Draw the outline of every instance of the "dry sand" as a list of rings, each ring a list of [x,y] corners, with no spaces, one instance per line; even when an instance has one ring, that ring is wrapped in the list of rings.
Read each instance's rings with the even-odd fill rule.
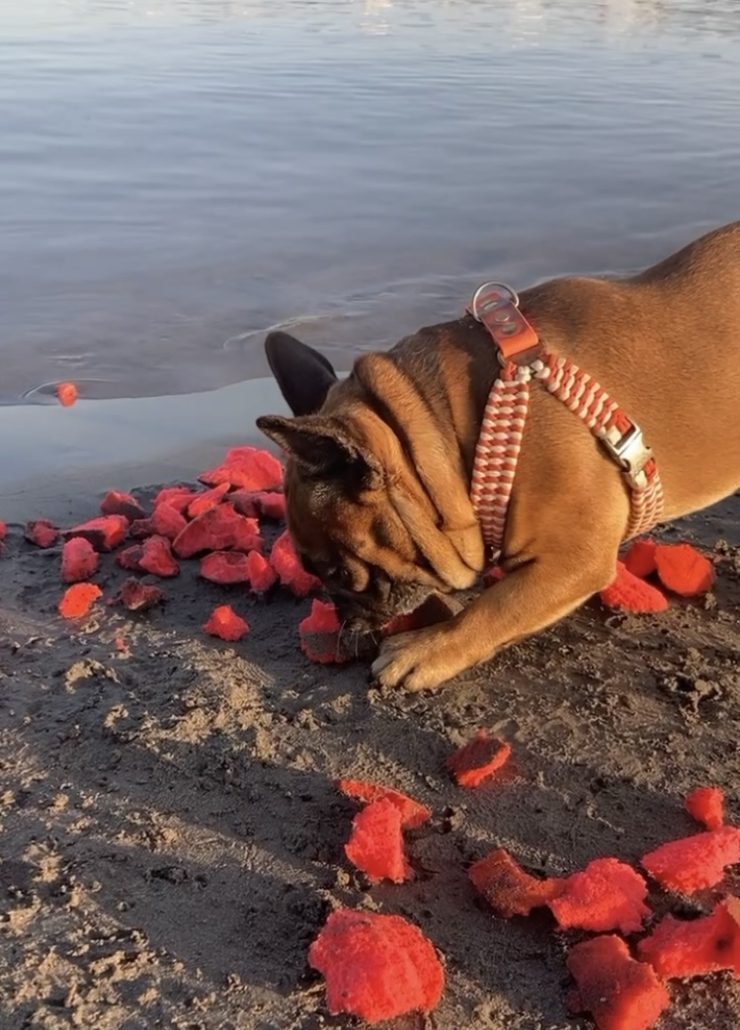
[[[2,1028],[83,1026],[104,1030],[159,1027],[279,1030],[353,1026],[353,1020],[326,1015],[321,982],[306,966],[306,949],[332,906],[348,905],[404,914],[426,932],[446,959],[448,986],[433,1018],[398,1020],[395,1028],[538,1030],[588,1026],[565,1015],[566,947],[577,935],[557,934],[548,915],[510,921],[498,920],[477,900],[466,878],[465,864],[501,844],[532,869],[560,875],[604,854],[634,861],[652,846],[697,829],[682,809],[682,796],[698,784],[717,784],[729,792],[731,817],[737,818],[740,675],[740,498],[672,528],[667,537],[699,540],[718,554],[716,593],[703,602],[677,603],[660,617],[609,617],[595,604],[433,695],[383,696],[368,687],[365,665],[337,669],[312,666],[297,650],[296,625],[309,606],[282,596],[258,605],[239,588],[223,589],[197,581],[197,564],[187,563],[179,579],[166,583],[167,607],[134,617],[102,604],[83,626],[66,625],[55,614],[60,592],[58,550],[42,552],[23,542],[19,526],[13,526],[0,567],[0,1024]],[[331,780],[339,775],[374,778],[407,791],[434,809],[434,823],[408,836],[417,879],[409,885],[371,887],[344,859],[342,849],[355,807],[335,793]],[[673,1005],[660,1030],[728,1030],[740,1026],[740,991],[726,974],[672,987]],[[495,783],[471,793],[456,789],[441,769],[448,752],[482,725],[513,743],[515,762]],[[226,600],[248,617],[253,631],[238,645],[218,644],[199,630],[212,605]],[[108,557],[99,579],[109,597],[124,577]],[[652,894],[659,912],[672,900]]]

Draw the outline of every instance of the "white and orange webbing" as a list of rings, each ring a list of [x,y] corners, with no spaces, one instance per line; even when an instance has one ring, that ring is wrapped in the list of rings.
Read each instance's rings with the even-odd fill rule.
[[[660,520],[663,504],[662,484],[654,458],[643,442],[640,428],[631,421],[599,383],[566,359],[545,353],[534,330],[518,310],[518,299],[513,290],[500,284],[487,284],[478,291],[469,310],[472,315],[486,327],[499,347],[499,358],[502,368],[490,391],[485,408],[475,455],[471,483],[471,500],[486,542],[497,559],[502,547],[508,510],[528,409],[531,379],[540,380],[547,390],[583,421],[619,465],[628,481],[631,492],[631,511],[626,537],[632,537],[645,532]],[[475,302],[485,289],[480,309]],[[486,296],[494,298],[486,305]]]

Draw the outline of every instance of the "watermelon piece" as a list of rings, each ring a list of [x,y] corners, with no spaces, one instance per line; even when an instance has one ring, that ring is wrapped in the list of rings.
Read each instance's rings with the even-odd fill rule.
[[[254,494],[254,502],[257,509],[257,513],[265,519],[276,521],[285,521],[286,517],[286,499],[283,493],[271,491],[269,492],[261,491]]]
[[[240,552],[228,551],[217,551],[203,557],[200,564],[199,574],[203,578],[211,582],[224,585],[228,585],[240,583],[246,583],[250,581],[248,556]]]
[[[122,586],[118,596],[119,602],[127,609],[131,611],[138,611],[148,609],[164,600],[164,594],[157,586],[144,584],[136,579],[128,579]]]
[[[181,514],[185,513],[191,502],[194,498],[198,496],[198,493],[185,486],[175,486],[161,489],[154,499],[153,506],[155,509],[161,505],[166,504],[173,508]]]
[[[444,988],[445,979],[444,970],[431,943],[418,928],[398,915],[382,915],[371,912],[340,909],[330,914],[325,925],[308,950],[308,963],[325,977],[327,1008],[332,1015],[345,1013],[373,1024],[417,1011],[428,1013],[438,1005]]]
[[[154,508],[152,515],[148,518],[137,520],[133,522],[130,528],[130,535],[135,539],[144,539],[153,535],[162,536],[173,542],[186,526],[187,522],[183,515],[170,504],[160,504]]]
[[[712,587],[715,576],[714,567],[710,561],[692,546],[686,543],[674,545],[656,545],[655,558],[658,576],[665,587],[680,596],[691,597],[707,593]]]
[[[6,539],[7,533],[7,526],[4,521],[0,520],[0,544]]]
[[[170,542],[167,538],[160,536],[151,536],[144,541],[141,547],[141,555],[138,560],[140,570],[162,578],[177,576],[181,570],[173,556]]]
[[[401,827],[405,829],[416,829],[431,819],[432,814],[431,810],[400,791],[380,785],[360,780],[341,779],[335,782],[337,789],[346,796],[354,800],[368,804],[382,799],[388,801],[398,809],[401,817]]]
[[[373,883],[386,879],[396,883],[402,883],[412,878],[413,872],[405,859],[402,832],[402,818],[398,807],[386,797],[372,802],[354,817],[350,839],[344,848],[347,857],[356,867],[365,873]]]
[[[56,394],[61,406],[66,407],[74,406],[78,398],[78,391],[76,385],[71,382],[64,382],[59,384],[56,389]]]
[[[484,587],[489,587],[503,580],[506,576],[505,570],[499,566],[495,565],[485,571],[482,578]]]
[[[89,583],[77,583],[66,590],[59,604],[58,609],[62,617],[66,619],[74,619],[86,616],[97,599],[102,596],[102,591],[96,584]]]
[[[640,930],[644,919],[652,912],[644,902],[647,895],[647,885],[643,877],[629,866],[614,858],[608,857],[595,860],[588,864],[584,870],[575,873],[563,880],[561,892],[548,903],[561,929],[577,928],[597,932],[619,930],[623,933],[632,933]]]
[[[650,1030],[671,1001],[666,988],[659,980],[652,966],[635,960],[630,956],[626,943],[617,935],[607,935],[583,941],[571,948],[566,964],[578,987],[569,997],[569,1009],[574,1013],[589,1012],[599,1030]]]
[[[251,590],[256,593],[261,594],[268,590],[277,580],[277,575],[272,567],[269,563],[258,551],[255,550],[248,553],[247,558],[247,568]]]
[[[122,568],[128,571],[138,572],[142,571],[140,564],[143,551],[142,546],[138,545],[134,545],[125,549],[117,554],[116,559],[117,564]]]
[[[312,661],[323,664],[335,664],[348,660],[347,656],[341,654],[339,648],[339,636],[340,626],[334,605],[314,598],[310,614],[299,623],[299,638],[301,650]]]
[[[246,552],[262,549],[262,542],[256,520],[239,515],[231,505],[224,502],[200,515],[187,525],[174,540],[174,550],[179,558],[189,558],[206,551],[235,550]]]
[[[305,597],[309,594],[321,588],[320,580],[304,570],[296,554],[289,534],[287,530],[278,537],[273,545],[269,560],[282,585],[288,588],[298,597]]]
[[[214,469],[201,473],[198,478],[201,482],[210,487],[217,487],[225,482],[231,487],[247,489],[253,491],[267,491],[282,487],[283,471],[280,462],[269,452],[248,446],[231,448],[227,453],[221,465]]]
[[[215,608],[202,628],[207,633],[227,641],[234,642],[240,640],[249,630],[248,623],[234,612],[230,605],[223,605]]]
[[[113,550],[125,540],[129,526],[128,519],[121,515],[112,514],[89,520],[66,531],[64,535],[67,540],[76,537],[87,539],[92,546],[98,551],[108,552]]]
[[[24,532],[25,539],[36,546],[43,549],[47,549],[55,545],[59,538],[60,534],[59,530],[48,520],[34,520],[27,523]]]
[[[101,502],[100,507],[102,515],[122,515],[130,522],[144,518],[146,513],[138,501],[129,493],[112,490],[106,493]]]
[[[538,879],[527,873],[504,848],[498,848],[472,865],[468,871],[468,876],[475,887],[497,914],[509,919],[515,915],[528,916],[534,908],[545,906],[561,892],[563,881],[557,878]]]
[[[229,495],[229,501],[238,513],[251,518],[255,518],[259,516],[260,512],[257,507],[256,498],[259,492],[245,489],[238,489],[232,491]]]
[[[216,487],[197,494],[189,504],[187,510],[187,515],[191,520],[219,505],[230,488],[229,484],[226,482]]]
[[[90,579],[97,570],[99,562],[98,554],[87,540],[80,538],[74,538],[65,542],[62,550],[61,571],[62,581],[69,584]]]
[[[471,740],[456,751],[446,760],[445,766],[451,773],[459,786],[471,789],[477,787],[505,764],[511,753],[511,746],[489,736],[485,730],[481,728]]]
[[[667,979],[698,976],[725,970],[732,971],[736,979],[740,979],[740,899],[730,898],[715,906],[710,915],[689,921],[676,919],[671,914],[664,917],[649,936],[640,941],[637,946],[640,958],[650,963],[658,975]]]
[[[449,620],[456,613],[449,599],[433,592],[420,606],[410,613],[397,615],[382,627],[382,633],[386,637],[423,628]]]
[[[621,561],[617,561],[617,574],[615,580],[607,587],[599,592],[599,596],[603,604],[610,608],[641,614],[666,611],[668,607],[668,600],[661,591],[632,574]]]
[[[740,828],[725,826],[715,830],[707,831],[666,843],[643,856],[640,863],[653,879],[666,889],[688,894],[704,888],[713,887],[721,881],[726,867],[740,863]]]
[[[656,547],[655,541],[649,538],[642,538],[634,541],[625,553],[624,564],[627,570],[633,575],[639,578],[646,578],[656,571],[657,566],[655,557]]]
[[[703,787],[696,789],[685,798],[685,810],[698,822],[702,824],[707,830],[716,830],[724,825],[724,793],[720,788],[712,787]]]

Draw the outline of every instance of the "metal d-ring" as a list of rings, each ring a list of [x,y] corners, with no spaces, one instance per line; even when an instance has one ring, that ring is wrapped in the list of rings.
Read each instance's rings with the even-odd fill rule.
[[[519,297],[515,290],[506,284],[494,281],[490,281],[483,284],[476,290],[471,302],[469,310],[473,317],[480,322],[481,320],[477,312],[477,305],[480,295],[485,291],[491,288],[496,288],[500,291],[505,292],[509,296],[501,296],[500,301],[491,303],[491,310],[509,303],[513,303],[515,307],[519,308]]]

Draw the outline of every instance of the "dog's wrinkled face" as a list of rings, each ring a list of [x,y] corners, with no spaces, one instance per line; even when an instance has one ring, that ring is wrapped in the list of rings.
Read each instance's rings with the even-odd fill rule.
[[[305,568],[322,580],[347,628],[357,632],[376,630],[397,614],[414,611],[431,592],[446,592],[470,585],[476,575],[461,563],[439,526],[439,517],[414,478],[393,453],[399,446],[380,417],[360,401],[354,404],[351,382],[338,386],[335,374],[323,357],[286,334],[273,332],[267,339],[266,348],[270,365],[295,417],[266,416],[257,420],[258,427],[288,453],[285,483],[289,529],[297,552]]]

